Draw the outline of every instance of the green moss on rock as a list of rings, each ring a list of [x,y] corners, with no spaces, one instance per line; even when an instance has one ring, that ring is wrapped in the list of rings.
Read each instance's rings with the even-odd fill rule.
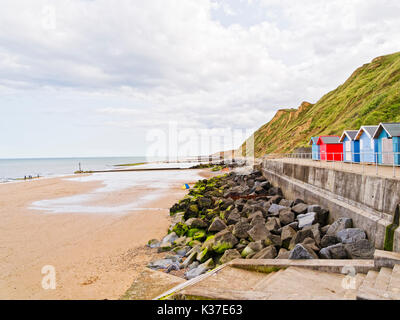
[[[183,223],[178,223],[173,227],[172,231],[176,233],[177,235],[177,236],[181,237],[185,235],[188,231],[188,229],[189,229],[187,225]]]
[[[214,252],[218,253],[219,254],[223,254],[226,250],[231,249],[233,247],[231,243],[227,242],[218,242],[214,244],[212,248]]]

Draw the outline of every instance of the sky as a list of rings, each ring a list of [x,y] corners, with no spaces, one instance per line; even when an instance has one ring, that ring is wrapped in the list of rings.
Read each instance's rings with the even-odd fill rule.
[[[394,0],[153,0],[34,0],[3,0],[0,17],[0,158],[99,156],[140,156],[150,153],[170,152],[174,133],[187,150],[210,137],[229,137],[207,145],[211,152],[238,146],[251,132],[270,120],[279,108],[297,108],[304,101],[315,102],[345,81],[356,68],[378,56],[400,51],[400,1]]]

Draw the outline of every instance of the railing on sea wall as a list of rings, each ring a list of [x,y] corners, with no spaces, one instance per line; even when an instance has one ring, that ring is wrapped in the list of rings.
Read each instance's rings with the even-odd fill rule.
[[[400,152],[361,152],[357,153],[349,152],[325,152],[317,153],[311,152],[313,153],[291,153],[269,154],[265,155],[264,159],[280,159],[294,163],[303,163],[306,161],[312,161],[314,166],[329,167],[336,169],[340,169],[365,173],[367,170],[370,174],[373,167],[376,175],[384,174],[385,176],[389,175],[390,168],[392,177],[400,177]]]

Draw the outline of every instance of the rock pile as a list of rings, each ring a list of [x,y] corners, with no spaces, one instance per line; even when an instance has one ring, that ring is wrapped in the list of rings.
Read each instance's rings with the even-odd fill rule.
[[[186,197],[170,208],[170,213],[173,218],[168,235],[161,241],[151,240],[148,245],[162,252],[169,252],[165,259],[152,262],[148,267],[169,271],[185,269],[185,278],[191,279],[219,265],[238,258],[255,259],[365,259],[373,257],[374,249],[363,230],[354,227],[350,218],[340,218],[331,225],[327,224],[329,212],[317,204],[308,205],[301,199],[291,200],[285,199],[280,188],[273,187],[258,169],[249,173],[232,173],[206,180],[199,180]]]

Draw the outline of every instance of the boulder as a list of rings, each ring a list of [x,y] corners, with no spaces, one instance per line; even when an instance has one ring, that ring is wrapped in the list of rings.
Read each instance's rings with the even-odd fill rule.
[[[160,241],[156,239],[151,239],[153,240],[148,241],[147,246],[151,248],[157,248],[159,247],[161,243]]]
[[[302,203],[304,204],[305,202],[301,199],[296,199],[293,203],[292,207],[293,206],[297,206],[295,205]]]
[[[290,251],[287,250],[283,248],[281,248],[276,259],[289,259]]]
[[[246,222],[238,222],[234,227],[232,232],[234,236],[241,239],[245,239],[249,237],[248,231],[253,227],[248,223]]]
[[[259,195],[267,194],[267,190],[265,190],[262,186],[259,186],[255,187],[255,188],[254,192]]]
[[[249,179],[247,180],[247,184],[250,188],[254,187],[255,183],[255,180],[253,179]]]
[[[170,265],[168,267],[166,271],[166,273],[170,273],[172,271],[179,271],[180,269],[180,264],[177,262],[175,262]]]
[[[254,177],[254,178],[263,176],[262,172],[260,172],[262,171],[257,169],[253,171],[250,173],[250,176]]]
[[[279,205],[286,207],[290,207],[288,208],[292,207],[293,203],[293,201],[292,200],[282,199],[281,200],[279,203]]]
[[[330,225],[326,225],[322,227],[321,227],[320,231],[321,229],[321,234],[322,236],[326,235],[327,232],[330,227]]]
[[[276,216],[280,216],[279,215],[280,210],[285,209],[287,208],[276,204],[271,204],[271,205],[268,210],[268,215]]]
[[[190,270],[185,273],[185,277],[189,280],[197,277],[206,272],[214,267],[214,264],[212,259],[210,259],[205,262],[206,263],[201,264],[196,268]]]
[[[220,259],[220,263],[223,264],[224,264],[236,259],[240,259],[241,257],[241,255],[238,250],[234,249],[228,249],[230,250],[226,250],[223,255]]]
[[[294,237],[292,239],[290,243],[289,248],[290,249],[294,248],[296,244],[300,244],[301,243],[307,238],[312,238],[313,240],[313,234],[311,230],[309,229],[305,229],[307,230],[302,230],[298,231]]]
[[[348,256],[346,250],[345,251],[345,246],[341,243],[340,243],[321,249],[319,254],[322,259],[347,259]]]
[[[170,251],[173,247],[172,243],[168,242],[162,242],[158,248],[158,250],[157,250],[159,253],[162,252]]]
[[[209,252],[208,248],[204,248],[201,252],[197,254],[196,259],[201,263],[203,263],[209,259],[210,255],[210,250]]]
[[[287,225],[293,222],[294,222],[295,218],[295,214],[292,212],[290,208],[287,208],[279,210],[279,218],[281,225]]]
[[[274,217],[269,217],[265,225],[266,229],[270,232],[276,232],[281,228],[280,221],[279,219]]]
[[[280,248],[282,245],[282,241],[280,236],[278,235],[270,234],[266,240],[264,241],[264,245],[267,246],[273,245],[278,248]]]
[[[240,213],[239,212],[235,212],[236,208],[235,210],[231,212],[227,218],[227,224],[229,225],[233,225],[239,222],[239,221],[241,217]]]
[[[212,249],[213,244],[214,246],[214,242],[215,236],[209,236],[209,238],[208,236],[206,240],[201,246],[201,250],[203,250],[207,248],[210,252]]]
[[[175,232],[172,232],[166,236],[162,239],[161,243],[173,243],[176,239],[177,241],[178,237]]]
[[[202,197],[203,198],[198,198],[198,204],[199,208],[203,209],[207,209],[212,207],[213,202],[210,198]]]
[[[158,259],[160,260],[153,261],[148,264],[148,267],[152,269],[158,270],[159,269],[168,269],[168,267],[173,263],[175,263],[179,260],[175,259]]]
[[[292,211],[297,215],[301,215],[307,213],[308,207],[308,205],[303,203],[299,203],[297,204],[292,207]]]
[[[198,217],[199,211],[199,209],[197,205],[196,204],[192,204],[185,210],[184,217],[185,221],[191,218],[195,218]]]
[[[276,196],[272,196],[269,201],[272,204],[279,204],[282,199],[283,198],[279,195],[274,195]]]
[[[312,226],[317,220],[317,213],[315,212],[308,212],[310,213],[303,214],[299,214],[296,219],[297,219],[299,223],[298,227],[301,229],[305,227]]]
[[[215,218],[211,224],[208,230],[210,232],[219,232],[227,228],[227,226],[222,219],[218,218]]]
[[[321,226],[325,226],[327,224],[329,216],[329,211],[324,209],[322,209],[322,211],[318,213],[318,222]]]
[[[195,261],[189,265],[186,270],[187,271],[189,271],[198,267],[200,264],[198,261]]]
[[[321,247],[323,248],[331,246],[336,244],[340,241],[334,235],[330,236],[331,235],[326,235],[322,237],[320,244]]]
[[[322,208],[318,205],[309,205],[307,209],[307,211],[308,213],[313,212],[317,213],[317,214],[322,212]]]
[[[258,224],[248,231],[248,233],[251,239],[254,241],[262,240],[262,241],[267,239],[269,235],[269,233],[265,226],[266,225]]]
[[[288,249],[292,239],[296,236],[296,231],[292,228],[290,226],[286,226],[282,228],[281,239],[282,243],[282,247]]]
[[[374,246],[367,239],[363,239],[349,244],[345,244],[345,248],[349,258],[354,259],[373,259],[375,250]]]
[[[289,255],[289,259],[297,260],[308,259],[318,259],[318,257],[314,251],[309,249],[307,249],[307,247],[301,244],[296,244],[296,245]]]
[[[277,252],[275,247],[274,246],[270,246],[263,249],[257,253],[251,258],[256,259],[275,259],[276,255],[277,257]]]
[[[177,246],[182,246],[186,244],[187,238],[183,236],[184,237],[181,237],[177,239],[172,243]]]
[[[345,229],[352,228],[353,225],[352,220],[351,218],[342,217],[335,221],[329,228],[326,233],[326,235],[335,235],[340,231]]]
[[[366,239],[366,235],[364,231],[358,228],[350,228],[339,231],[336,235],[337,238],[341,243],[346,244],[350,244],[356,242],[360,240]]]
[[[314,239],[316,244],[319,246],[321,241],[320,226],[318,222],[317,224],[311,225],[313,226],[304,227],[303,230],[308,229],[310,229],[312,231],[313,235],[313,239]]]
[[[298,225],[298,221],[294,221],[296,222],[293,222],[287,225],[289,226],[295,230],[296,231],[298,231],[299,230]]]
[[[241,256],[242,258],[246,258],[254,256],[256,252],[251,248],[248,246],[246,246],[241,252]]]
[[[201,219],[199,218],[190,218],[184,223],[190,228],[198,228],[200,229],[207,228],[207,223]]]
[[[182,247],[177,247],[172,250],[174,252],[179,256],[183,257],[187,255],[186,254],[191,250],[191,247],[187,246],[180,246]]]
[[[316,244],[315,240],[311,238],[307,238],[301,243],[302,245],[307,247],[307,249],[310,249],[316,252],[318,252],[320,249]]]
[[[196,254],[201,252],[202,250],[201,245],[197,245],[197,246],[192,247],[188,252],[186,255],[187,257],[191,255],[194,251]]]
[[[254,181],[259,182],[264,182],[268,180],[263,176],[260,176],[254,179],[256,180]],[[269,189],[268,187],[267,189]]]
[[[238,242],[237,238],[228,230],[223,230],[215,235],[213,247],[212,248],[216,253],[221,254],[225,252],[226,250],[231,249],[235,246]]]
[[[182,262],[181,266],[182,268],[186,268],[195,261],[197,254],[197,252],[193,252]]]
[[[255,242],[251,242],[248,244],[248,248],[249,246],[254,252],[258,252],[262,250],[264,247],[261,240]]]
[[[250,222],[251,226],[256,226],[254,225],[260,224],[265,225],[265,221],[266,222],[264,218],[262,217],[264,216],[256,216],[250,220],[252,221]]]

